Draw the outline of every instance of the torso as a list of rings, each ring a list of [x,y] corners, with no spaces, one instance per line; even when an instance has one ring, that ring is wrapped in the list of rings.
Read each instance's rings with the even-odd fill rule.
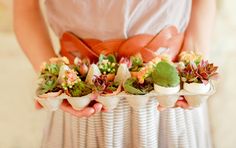
[[[48,20],[52,28],[56,34],[60,37],[64,31],[68,31],[72,32],[78,36],[82,38],[96,38],[102,40],[117,38],[126,38],[133,35],[145,33],[148,34],[155,34],[157,33],[166,26],[171,25],[175,25],[180,31],[184,31],[187,25],[189,19],[191,8],[191,0],[177,0],[179,1],[171,0],[64,0],[60,1],[56,0],[46,0],[46,4]]]

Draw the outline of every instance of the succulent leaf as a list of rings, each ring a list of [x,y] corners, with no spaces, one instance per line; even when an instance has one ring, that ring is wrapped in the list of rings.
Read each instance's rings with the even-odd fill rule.
[[[180,77],[179,77],[177,69],[172,65],[169,63],[165,61],[162,61],[158,63],[155,67],[152,73],[152,76],[154,83],[164,87],[173,87],[177,86],[180,82]]]
[[[209,65],[208,61],[201,60],[199,64],[194,63],[196,62],[191,62],[186,65],[187,66],[182,69],[179,69],[182,81],[183,80],[187,83],[206,83],[212,78],[217,75],[217,72],[216,72],[218,68],[216,65],[215,67],[213,63],[210,63]]]

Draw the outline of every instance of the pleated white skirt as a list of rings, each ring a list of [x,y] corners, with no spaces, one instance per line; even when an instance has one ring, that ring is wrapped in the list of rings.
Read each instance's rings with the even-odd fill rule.
[[[151,99],[148,103],[146,107],[139,110],[133,110],[128,104],[127,100],[122,98],[117,108],[110,112],[96,114],[89,118],[78,118],[61,111],[57,111],[49,114],[49,119],[45,131],[42,144],[42,148],[209,148],[211,147],[206,107],[204,106],[191,110],[184,110],[180,108],[170,109],[160,112],[157,111],[156,106],[156,99]]]

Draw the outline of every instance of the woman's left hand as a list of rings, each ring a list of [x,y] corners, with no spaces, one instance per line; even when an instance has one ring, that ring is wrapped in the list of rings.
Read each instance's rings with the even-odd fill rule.
[[[185,109],[192,109],[192,107],[188,105],[187,101],[183,98],[185,97],[180,97],[180,99],[176,102],[175,107],[172,108],[178,108],[179,107]],[[162,107],[161,105],[158,105],[157,108],[159,111],[163,111],[167,109],[166,107]]]

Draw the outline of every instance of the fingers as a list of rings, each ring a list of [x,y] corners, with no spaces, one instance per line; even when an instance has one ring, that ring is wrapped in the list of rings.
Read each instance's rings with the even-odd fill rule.
[[[43,107],[36,99],[35,102],[35,108],[38,109],[38,110],[43,108]]]
[[[189,106],[187,102],[185,101],[187,100],[179,100],[176,102],[176,106],[179,107],[180,107],[184,109],[189,109]]]
[[[96,113],[100,112],[101,111],[103,107],[102,104],[98,103],[96,103],[91,107],[87,107],[82,110],[79,111],[72,108],[72,107],[67,100],[63,100],[63,101],[60,107],[62,110],[71,114],[78,117],[89,117]]]
[[[97,103],[95,104],[94,104],[93,108],[95,109],[95,113],[97,113],[101,111],[103,106],[101,105],[103,104]]]
[[[166,108],[159,105],[157,107],[158,111],[162,111],[166,110]]]
[[[174,108],[180,107],[184,109],[192,109],[188,104],[186,100],[185,101],[184,97],[180,97],[180,100],[177,101],[176,104]],[[167,109],[167,108],[160,105],[157,106],[158,111],[163,111]]]
[[[69,104],[67,100],[63,100],[63,101],[60,107],[62,110],[71,114],[78,117],[89,117],[95,113],[95,109],[92,107],[87,107],[84,109],[79,111],[72,108],[70,104]]]

